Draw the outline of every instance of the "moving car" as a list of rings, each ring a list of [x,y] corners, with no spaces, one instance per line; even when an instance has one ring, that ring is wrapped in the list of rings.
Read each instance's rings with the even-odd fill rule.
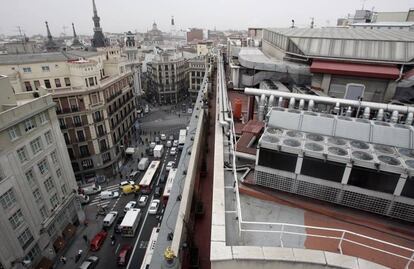
[[[161,134],[160,137],[161,140],[164,141],[166,140],[167,136],[165,134]]]
[[[155,189],[154,194],[155,197],[160,197],[162,192],[162,188],[159,186],[158,185]]]
[[[119,184],[119,188],[122,189],[123,186],[130,185],[135,185],[135,182],[131,180],[127,181],[123,181]]]
[[[132,249],[131,245],[127,244],[126,244],[121,247],[121,248],[117,258],[117,264],[121,266],[124,266],[128,264],[129,259],[131,255]]]
[[[172,147],[170,151],[170,155],[172,156],[176,155],[177,152],[176,147]]]
[[[158,144],[160,143],[160,139],[157,135],[155,138],[155,143]]]
[[[122,193],[125,194],[135,193],[139,192],[140,188],[140,186],[138,185],[134,185],[128,184],[121,187],[121,189]]]
[[[129,176],[131,180],[135,180],[139,175],[140,172],[138,170],[134,170],[136,171],[131,172]]]
[[[149,207],[148,212],[150,214],[157,214],[160,202],[161,201],[157,199],[153,199]]]
[[[173,143],[173,147],[178,147],[178,143],[179,145],[178,140],[174,140]]]
[[[169,139],[166,143],[166,147],[168,147],[168,148],[172,146],[172,141],[170,140]]]
[[[121,231],[121,224],[125,216],[126,215],[122,215],[117,219],[116,224],[114,228],[114,232],[117,233],[121,233],[122,229]]]
[[[126,212],[130,210],[131,209],[136,207],[136,201],[129,201],[126,205],[124,209],[124,212]]]
[[[98,262],[99,262],[99,258],[96,256],[91,256],[85,260],[81,265],[79,268],[80,269],[91,269],[95,268]]]
[[[86,185],[85,185],[80,188],[84,195],[91,195],[96,194],[100,192],[101,192],[101,186],[94,183]]]
[[[151,150],[152,149],[155,148],[156,144],[155,142],[151,142],[150,145]]]
[[[78,194],[78,197],[81,204],[82,205],[88,204],[90,201],[90,197],[88,195]]]
[[[148,200],[148,195],[141,195],[139,199],[138,200],[138,206],[143,207],[145,206]]]
[[[118,198],[120,194],[119,193],[118,191],[102,191],[100,195],[100,199],[109,199]]]
[[[169,140],[172,140],[170,141],[174,140],[174,136],[172,135],[170,135],[169,138]]]
[[[116,211],[112,211],[108,213],[105,217],[103,221],[103,225],[104,227],[108,227],[112,226],[113,223],[118,215],[118,212]]]
[[[105,240],[108,234],[104,229],[94,236],[94,237],[91,241],[90,246],[90,250],[93,251],[98,251],[101,247]]]
[[[170,161],[167,163],[166,170],[167,171],[169,171],[174,167],[175,163],[174,161]]]

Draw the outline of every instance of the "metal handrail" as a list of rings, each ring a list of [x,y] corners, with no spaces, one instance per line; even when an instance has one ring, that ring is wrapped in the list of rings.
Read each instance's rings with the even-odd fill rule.
[[[406,247],[368,236],[350,231],[342,229],[314,226],[302,225],[298,224],[282,223],[261,222],[249,221],[245,221],[241,220],[240,222],[243,224],[248,224],[272,226],[281,226],[280,230],[271,230],[249,229],[241,229],[242,232],[274,233],[280,233],[280,241],[281,247],[284,247],[283,242],[283,235],[287,234],[305,236],[338,240],[338,249],[342,255],[343,254],[342,243],[346,242],[360,246],[383,253],[388,254],[405,260],[408,262],[404,267],[408,269],[410,265],[414,262],[414,249]],[[394,252],[389,251],[353,240],[345,238],[347,234],[370,240],[379,243],[402,250],[412,253],[411,256],[404,256]],[[312,229],[324,231],[336,232],[341,234],[341,236],[332,236],[317,234],[286,231],[285,227],[291,227],[308,229]]]

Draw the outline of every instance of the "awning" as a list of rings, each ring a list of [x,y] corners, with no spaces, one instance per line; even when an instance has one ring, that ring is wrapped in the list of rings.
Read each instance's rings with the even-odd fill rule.
[[[400,73],[399,69],[394,65],[390,66],[367,64],[348,63],[338,62],[331,62],[316,60],[314,60],[309,70],[313,73],[323,73],[332,74],[353,76],[364,77],[379,78],[386,79],[396,79],[399,77]]]
[[[125,153],[131,155],[135,153],[135,148],[130,147],[126,149]]]
[[[45,257],[42,257],[42,258],[35,268],[36,269],[52,269],[53,267],[53,262],[49,259]]]
[[[70,238],[76,233],[76,229],[78,229],[74,225],[70,223],[71,224],[68,224],[65,228],[62,233],[63,233],[63,234],[66,239]]]
[[[56,240],[54,241],[53,246],[56,252],[59,252],[65,245],[66,244],[65,241],[62,236],[58,236]]]

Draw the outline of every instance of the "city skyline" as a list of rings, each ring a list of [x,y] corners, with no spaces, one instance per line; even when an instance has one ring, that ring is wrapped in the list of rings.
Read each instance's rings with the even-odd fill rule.
[[[124,0],[114,7],[113,2],[106,0],[98,0],[96,3],[102,26],[104,32],[121,32],[132,31],[145,32],[150,29],[153,22],[158,24],[159,29],[166,32],[170,31],[171,16],[175,16],[176,30],[184,30],[194,26],[205,29],[212,29],[216,28],[221,30],[234,29],[246,29],[250,27],[289,27],[293,18],[297,27],[306,27],[310,25],[311,17],[315,18],[315,26],[335,26],[337,18],[353,14],[356,9],[360,9],[364,5],[366,9],[391,12],[396,11],[407,11],[410,7],[410,1],[404,0],[393,2],[384,0],[372,1],[353,0],[339,3],[325,0],[312,1],[312,6],[307,1],[299,0],[290,1],[288,5],[275,1],[265,0],[252,5],[246,1],[239,1],[231,0],[221,4],[218,0],[211,1],[198,12],[200,8],[199,3],[185,0],[164,3],[160,9],[160,2],[148,2],[142,4],[129,0]],[[4,19],[0,29],[0,34],[13,35],[19,34],[17,26],[21,27],[24,33],[29,36],[37,34],[45,35],[44,21],[48,21],[53,36],[58,36],[65,32],[69,37],[72,33],[70,28],[71,22],[75,24],[78,34],[89,35],[93,34],[92,9],[92,1],[75,0],[70,2],[58,2],[47,0],[36,1],[36,5],[26,0],[22,0],[8,3],[8,8],[0,10],[0,16]],[[15,14],[31,13],[31,15],[27,20]],[[49,12],[49,10],[64,10],[60,12]]]

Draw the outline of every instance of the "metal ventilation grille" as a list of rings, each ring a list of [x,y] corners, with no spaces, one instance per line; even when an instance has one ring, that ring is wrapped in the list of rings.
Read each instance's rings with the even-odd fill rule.
[[[395,152],[393,148],[389,146],[376,144],[375,146],[374,144],[374,149],[379,152],[385,154],[394,154]]]
[[[409,158],[414,158],[414,150],[403,148],[402,148],[398,150],[400,154],[405,156]]]
[[[355,158],[356,158],[360,160],[370,161],[373,160],[373,156],[370,154],[365,152],[359,151],[355,151],[351,153],[353,154],[351,155]]]
[[[309,150],[313,151],[317,151],[318,152],[323,151],[324,147],[322,145],[315,143],[306,143],[304,147]]]
[[[355,140],[350,142],[351,146],[355,148],[364,150],[369,149],[369,145],[367,143],[360,141]]]
[[[298,131],[296,131],[290,130],[292,131],[288,131],[286,134],[287,136],[295,138],[301,138],[303,137],[303,133]]]
[[[307,134],[306,137],[308,139],[316,142],[320,142],[324,140],[324,137],[320,135],[314,134]]]
[[[286,139],[283,141],[283,145],[284,144],[291,147],[298,147],[302,144],[297,140],[295,139]]]
[[[414,160],[406,160],[405,163],[409,168],[414,169]]]
[[[381,162],[391,165],[395,166],[400,165],[400,161],[398,159],[391,156],[384,155],[380,155],[379,157],[378,155],[378,158]]]
[[[337,138],[332,137],[328,138],[328,143],[335,145],[342,146],[346,145],[346,140],[338,138]]]
[[[267,136],[263,136],[262,140],[266,142],[273,143],[278,143],[280,141],[277,137],[266,135]]]
[[[279,128],[267,128],[267,129],[266,131],[271,134],[275,134],[279,135],[283,133],[283,130]]]
[[[347,155],[347,151],[345,149],[337,147],[329,147],[328,150],[329,153],[340,156],[345,156]]]

